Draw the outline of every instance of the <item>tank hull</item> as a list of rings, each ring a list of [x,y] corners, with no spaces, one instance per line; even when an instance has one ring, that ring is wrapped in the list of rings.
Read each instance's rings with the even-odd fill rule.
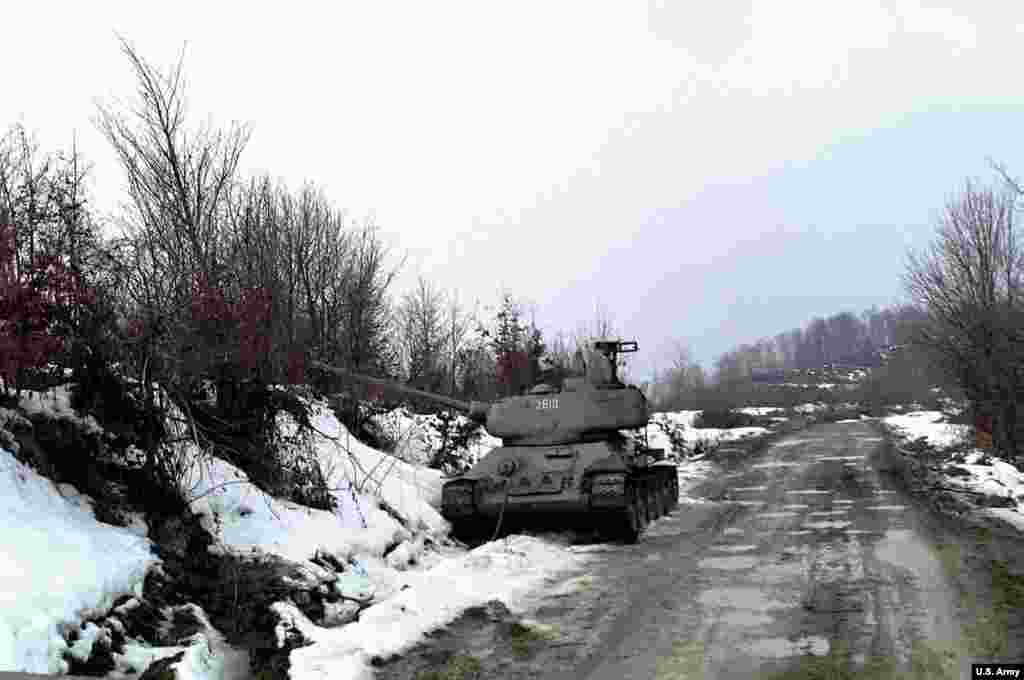
[[[635,541],[647,523],[673,509],[679,500],[676,465],[655,461],[658,453],[622,439],[546,447],[506,446],[495,448],[467,473],[446,483],[444,487],[442,513],[452,525],[455,536],[493,535],[496,531],[523,528],[562,528],[603,530],[629,542]]]

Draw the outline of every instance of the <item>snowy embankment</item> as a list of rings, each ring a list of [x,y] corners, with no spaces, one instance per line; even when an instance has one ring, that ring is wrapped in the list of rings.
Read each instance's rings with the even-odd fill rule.
[[[990,513],[1024,531],[1024,474],[1009,462],[967,444],[970,433],[970,426],[949,424],[944,413],[937,411],[918,411],[884,418],[883,423],[896,435],[898,450],[905,456],[917,455],[906,447],[911,443],[920,441],[939,454],[937,469],[943,487],[947,490],[968,492],[980,507],[978,511]]]
[[[646,429],[647,440],[651,447],[665,450],[669,454],[682,458],[693,452],[697,445],[714,446],[723,443],[766,434],[769,430],[763,427],[709,428],[698,428],[693,426],[702,411],[692,411],[662,412],[653,415]]]
[[[422,464],[426,464],[445,443],[444,421],[436,414],[417,414],[404,407],[400,407],[371,418],[395,444],[394,455],[405,461]],[[471,464],[475,464],[484,455],[493,448],[501,445],[501,440],[490,435],[481,427],[470,440],[467,447],[463,452],[466,460]],[[448,437],[454,437],[458,430],[466,428],[470,422],[466,415],[455,415],[448,426]]]
[[[69,648],[57,627],[63,623],[76,623],[92,614],[108,609],[119,595],[141,593],[142,581],[147,571],[158,559],[151,553],[149,540],[132,529],[116,527],[98,522],[92,514],[91,499],[80,495],[69,485],[56,486],[16,459],[11,451],[0,448],[0,512],[3,516],[3,529],[0,533],[0,669],[40,673],[67,673],[68,667],[63,655],[77,651]]]
[[[312,422],[317,431],[309,441],[327,473],[338,505],[333,512],[314,509],[266,494],[251,484],[242,469],[194,450],[185,451],[195,462],[181,481],[194,509],[215,539],[210,552],[247,557],[271,553],[298,565],[302,571],[331,582],[342,600],[326,605],[322,619],[313,622],[287,594],[270,607],[279,616],[278,643],[297,630],[310,645],[291,651],[290,679],[370,677],[370,659],[401,652],[432,630],[456,618],[463,609],[493,600],[503,601],[513,612],[525,594],[560,574],[580,569],[586,559],[556,541],[520,536],[497,541],[468,552],[444,541],[449,527],[437,510],[442,480],[440,473],[384,454],[354,440],[324,403],[314,403]],[[85,660],[99,639],[109,644],[109,625],[119,629],[127,610],[138,608],[146,572],[160,567],[142,521],[133,528],[116,527],[96,521],[89,499],[65,484],[61,489],[16,458],[11,451],[0,449],[0,498],[6,519],[0,541],[3,610],[0,614],[0,671],[67,673],[69,657]],[[136,677],[152,663],[167,663],[179,678],[229,680],[252,677],[245,651],[231,648],[198,607],[194,615],[201,633],[160,647],[128,634],[114,649],[112,678]],[[69,410],[66,391],[30,395],[28,408],[48,416],[75,420],[84,427],[99,428],[95,421],[86,422]],[[333,573],[323,566],[323,555],[346,568]],[[110,610],[117,599],[128,602]]]

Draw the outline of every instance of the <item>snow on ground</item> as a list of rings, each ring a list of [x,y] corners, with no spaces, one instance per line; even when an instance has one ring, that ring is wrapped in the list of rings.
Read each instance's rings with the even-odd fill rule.
[[[976,448],[971,448],[966,453],[952,451],[942,465],[945,485],[985,495],[1012,500],[1017,507],[987,509],[1024,530],[1024,474],[1010,463]],[[913,441],[923,437],[931,447],[940,450],[963,441],[970,432],[969,426],[949,424],[945,420],[946,415],[937,411],[915,411],[910,413],[885,417],[883,421],[902,441]]]
[[[709,439],[718,443],[733,441],[766,434],[771,431],[763,427],[738,427],[736,428],[723,429],[717,428],[708,428],[694,429],[695,436],[694,441],[701,439]]]
[[[738,412],[754,416],[764,416],[777,413],[783,411],[783,409],[776,407],[747,407],[743,408],[734,409]]]
[[[736,440],[768,433],[768,429],[761,427],[746,427],[726,429],[718,428],[694,428],[695,419],[703,412],[697,411],[660,412],[653,415],[646,429],[647,438],[650,446],[680,455],[692,452],[695,445],[700,441],[712,444]],[[673,431],[683,441],[686,451],[674,451],[671,438],[666,430]],[[741,411],[775,410],[752,407]]]
[[[553,576],[582,568],[587,562],[586,556],[570,552],[569,546],[533,537],[518,535],[488,543],[474,550],[443,562],[426,571],[402,573],[398,593],[392,598],[366,609],[355,623],[336,629],[327,629],[316,626],[291,604],[276,604],[277,611],[316,644],[292,651],[290,676],[294,680],[325,680],[329,678],[369,679],[373,676],[369,660],[376,655],[385,657],[408,649],[430,631],[451,621],[464,609],[497,599],[505,603],[513,613],[521,613],[527,596]]]
[[[945,422],[946,415],[938,411],[917,411],[901,415],[895,415],[884,418],[884,423],[895,430],[901,435],[912,441],[922,437],[926,438],[929,445],[939,448],[952,445],[965,435],[969,429],[967,425],[953,425]]]
[[[799,413],[805,414],[809,414],[825,410],[828,408],[827,404],[817,402],[819,403],[807,403],[798,405],[794,407],[794,410]]]
[[[700,410],[688,411],[662,412],[653,414],[650,419],[651,423],[663,423],[667,425],[672,425],[692,428],[696,419],[703,412]]]
[[[965,456],[962,463],[956,463],[956,468],[969,472],[968,476],[955,476],[951,481],[970,490],[992,496],[1003,496],[1014,499],[1017,503],[1019,512],[1024,512],[1024,474],[1011,464],[999,458],[986,455],[983,451],[975,450]]]
[[[146,669],[152,662],[182,653],[184,657],[174,666],[176,678],[180,680],[247,680],[252,677],[247,651],[229,646],[221,633],[214,628],[201,608],[194,604],[184,606],[199,622],[201,630],[173,645],[162,647],[150,647],[131,638],[125,640],[124,653],[115,655],[116,668],[105,677],[109,680],[137,680],[140,670]],[[81,650],[83,659],[87,658],[89,643]],[[92,624],[88,624],[91,629],[100,630]]]
[[[50,481],[15,459],[9,451],[0,448],[0,512],[5,520],[0,535],[0,670],[50,674],[67,672],[68,668],[62,657],[68,648],[58,629],[59,624],[76,624],[89,615],[109,608],[117,597],[124,594],[140,594],[142,582],[148,568],[158,560],[150,551],[150,542],[128,529],[102,524],[93,517],[91,499],[77,494],[68,484],[58,488]]]
[[[403,460],[425,464],[443,444],[442,421],[436,414],[415,414],[405,407],[400,407],[372,418],[397,445],[394,454]],[[501,445],[501,440],[490,435],[481,429],[480,433],[470,444],[466,453],[469,460],[474,463],[494,447]],[[460,414],[455,417],[454,424],[463,428],[469,421],[467,417]]]
[[[195,511],[209,518],[205,525],[219,541],[223,549],[246,551],[256,548],[296,561],[309,560],[318,551],[326,551],[344,561],[357,556],[378,557],[394,542],[413,542],[413,534],[383,509],[381,500],[406,520],[410,528],[435,537],[447,532],[449,525],[438,512],[442,482],[441,472],[403,462],[358,442],[323,403],[313,403],[311,422],[318,432],[308,442],[321,462],[337,502],[334,512],[314,509],[267,495],[249,482],[244,472],[220,459],[200,456],[184,482]],[[417,551],[406,548],[399,553],[411,559],[418,556]]]

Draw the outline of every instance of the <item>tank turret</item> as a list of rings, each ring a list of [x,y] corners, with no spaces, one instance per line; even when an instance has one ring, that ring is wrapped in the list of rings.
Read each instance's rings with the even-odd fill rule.
[[[508,397],[493,403],[475,401],[469,402],[405,386],[397,382],[364,375],[313,361],[314,367],[337,375],[439,403],[464,413],[474,421],[482,423],[491,435],[501,438],[508,444],[523,446],[546,446],[606,438],[622,429],[646,427],[650,414],[647,399],[640,390],[619,380],[616,371],[616,361],[618,353],[636,351],[636,342],[599,341],[586,353],[583,365],[585,376],[564,379],[561,389],[547,385],[539,385],[524,395]]]

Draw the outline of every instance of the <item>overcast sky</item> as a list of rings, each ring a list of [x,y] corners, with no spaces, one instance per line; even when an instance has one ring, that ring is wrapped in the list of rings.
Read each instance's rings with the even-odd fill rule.
[[[1024,106],[1018,72],[1024,51],[1024,6],[1018,3],[808,2],[770,0],[739,2],[364,2],[37,2],[5,3],[0,11],[6,65],[0,104],[0,126],[22,121],[50,148],[69,145],[72,133],[95,166],[98,204],[112,212],[120,199],[123,176],[92,122],[97,98],[132,96],[132,75],[114,34],[121,33],[151,62],[169,66],[187,41],[185,66],[193,120],[251,122],[254,135],[242,162],[247,172],[268,171],[294,185],[311,178],[354,215],[374,214],[389,243],[409,256],[400,287],[422,274],[469,302],[493,303],[502,287],[533,302],[543,327],[573,330],[599,304],[641,349],[631,371],[638,377],[661,365],[671,338],[683,339],[707,367],[723,350],[803,324],[813,316],[898,302],[904,250],[929,242],[936,213],[967,176],[990,178],[990,155],[1024,176],[1021,134]]]

